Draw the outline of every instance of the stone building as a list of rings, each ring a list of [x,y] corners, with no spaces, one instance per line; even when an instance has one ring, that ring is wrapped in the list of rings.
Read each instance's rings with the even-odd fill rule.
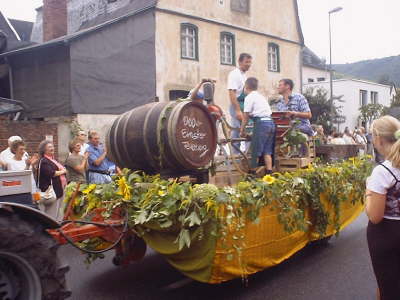
[[[216,102],[226,110],[229,102],[226,87],[228,73],[236,66],[238,55],[242,52],[250,52],[255,60],[248,76],[256,76],[260,81],[260,90],[266,95],[274,95],[277,82],[284,77],[292,78],[295,82],[297,91],[301,89],[301,72],[303,39],[296,0],[208,0],[202,1],[186,0],[44,0],[44,6],[38,9],[38,16],[32,32],[32,40],[38,44],[5,53],[0,55],[0,65],[8,65],[12,71],[11,86],[13,97],[26,103],[30,109],[27,113],[28,118],[42,119],[61,118],[76,118],[84,128],[104,131],[116,116],[139,105],[155,101],[169,101],[186,95],[191,88],[204,77],[216,78]],[[68,129],[59,130],[58,138],[67,140]],[[60,148],[60,153],[68,151]]]

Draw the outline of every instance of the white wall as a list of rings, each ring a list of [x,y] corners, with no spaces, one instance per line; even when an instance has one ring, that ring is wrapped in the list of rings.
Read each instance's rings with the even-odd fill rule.
[[[101,138],[102,143],[103,142],[110,126],[112,125],[114,121],[119,115],[101,114],[78,114],[75,119],[86,133],[90,130],[94,130],[98,132]],[[57,123],[58,127],[58,149],[59,161],[64,162],[67,157],[69,152],[68,145],[73,137],[71,125],[71,121],[74,120],[74,117],[67,116],[69,117],[62,117],[46,118],[46,121],[51,121]]]
[[[78,114],[76,120],[77,118],[77,121],[82,127],[85,131],[93,130],[98,132],[101,136],[101,140],[104,141],[104,139],[109,128],[113,123],[114,121],[119,115],[99,114]]]
[[[325,78],[325,80],[329,80],[330,77],[328,76],[330,75],[328,71],[309,67],[303,65],[302,70],[302,75],[303,85],[308,83],[308,79],[313,79],[316,83],[318,78]]]
[[[360,102],[360,90],[367,90],[367,95],[368,103],[371,103],[371,91],[378,93],[378,103],[386,106],[390,106],[390,86],[375,83],[366,81],[349,79],[345,79],[341,80],[333,80],[333,91],[334,95],[339,96],[343,95],[342,99],[346,102],[337,102],[338,106],[343,106],[341,114],[346,117],[346,121],[344,124],[340,124],[340,129],[342,132],[347,125],[352,131],[355,126],[359,126],[358,122]],[[329,81],[324,82],[303,84],[303,89],[305,90],[309,87],[322,87],[328,91],[328,96],[330,90]]]

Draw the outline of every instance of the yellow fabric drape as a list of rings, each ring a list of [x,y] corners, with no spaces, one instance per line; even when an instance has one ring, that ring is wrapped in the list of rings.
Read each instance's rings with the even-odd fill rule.
[[[321,238],[316,231],[311,228],[308,232],[297,231],[293,233],[287,233],[278,221],[277,213],[271,210],[271,206],[266,206],[261,210],[258,224],[247,221],[244,229],[240,234],[244,235],[242,242],[242,254],[238,256],[233,247],[235,241],[232,235],[239,235],[236,231],[228,232],[226,239],[218,238],[211,234],[216,224],[207,223],[202,233],[199,228],[191,232],[192,243],[189,249],[185,247],[180,251],[175,242],[178,232],[151,230],[144,235],[144,239],[149,246],[164,256],[172,266],[187,276],[198,281],[212,284],[216,284],[246,275],[249,275],[276,265],[287,259],[304,247],[310,242]],[[364,205],[359,201],[354,204],[349,200],[340,204],[340,231],[351,223],[363,210]],[[331,220],[333,220],[333,207],[323,195],[321,201],[330,213]],[[325,236],[330,236],[336,233],[334,226],[329,225]],[[199,240],[199,235],[203,236]]]
[[[270,210],[272,208],[267,206],[262,209],[260,215],[260,222],[257,224],[248,221],[245,228],[244,249],[239,262],[239,256],[235,255],[233,260],[228,260],[228,254],[232,252],[232,237],[228,238],[224,245],[223,241],[219,240],[217,244],[216,253],[214,258],[212,274],[209,283],[220,283],[226,281],[245,275],[249,275],[278,264],[287,259],[307,245],[310,242],[321,238],[318,233],[311,229],[307,232],[297,231],[290,234],[285,231],[283,227],[278,221],[276,212]],[[339,225],[340,223],[340,231],[352,222],[363,211],[364,205],[359,201],[353,205],[350,200],[341,204]],[[330,236],[336,233],[334,226],[328,225],[325,236]],[[333,219],[333,209],[325,197],[322,202],[328,208],[331,213],[329,218]]]

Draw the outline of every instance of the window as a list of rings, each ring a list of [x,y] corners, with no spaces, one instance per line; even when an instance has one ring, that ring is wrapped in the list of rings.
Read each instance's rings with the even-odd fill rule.
[[[196,60],[198,60],[198,30],[196,26],[191,24],[181,24],[181,58]]]
[[[310,78],[308,78],[308,83],[313,83],[314,81],[314,79]]]
[[[249,0],[231,0],[231,10],[234,11],[244,13],[249,13]]]
[[[360,106],[366,106],[368,103],[368,94],[366,90],[360,90]]]
[[[234,35],[230,33],[224,32],[221,33],[220,42],[220,48],[221,64],[230,65],[234,65],[235,63],[235,42]]]
[[[268,46],[268,70],[272,72],[280,72],[280,62],[279,51],[279,47],[277,44],[273,43],[269,43]]]
[[[371,103],[376,104],[378,104],[378,92],[371,91]]]
[[[318,83],[319,82],[322,82],[326,80],[326,78],[324,77],[321,77],[317,78]]]
[[[188,97],[189,93],[189,91],[183,90],[170,90],[169,93],[169,100],[172,101],[180,99],[186,99]]]

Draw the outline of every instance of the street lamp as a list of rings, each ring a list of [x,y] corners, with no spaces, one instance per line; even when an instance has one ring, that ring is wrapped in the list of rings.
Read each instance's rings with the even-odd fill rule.
[[[333,113],[334,107],[333,98],[333,79],[332,60],[332,41],[331,22],[331,14],[341,11],[344,8],[340,7],[336,7],[328,12],[329,16],[329,33],[330,53],[330,96],[331,111],[330,113],[332,117]]]

